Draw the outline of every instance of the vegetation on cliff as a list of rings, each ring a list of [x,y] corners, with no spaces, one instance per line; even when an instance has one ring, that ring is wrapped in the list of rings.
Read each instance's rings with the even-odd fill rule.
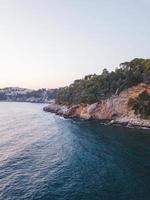
[[[129,62],[127,62],[121,63],[119,67],[115,71],[109,72],[105,68],[102,73],[103,74],[97,75],[96,74],[85,76],[83,79],[75,80],[74,83],[67,87],[61,88],[57,93],[56,98],[56,102],[60,104],[69,104],[88,103],[90,104],[107,98],[113,95],[114,94],[118,95],[121,91],[130,87],[138,84],[142,82],[149,83],[150,83],[150,59],[144,59],[136,58]]]
[[[129,98],[128,103],[129,106],[134,110],[135,114],[139,114],[142,118],[150,118],[150,94],[147,93],[147,91],[146,91],[142,92],[142,93],[137,96],[139,97],[133,98]]]

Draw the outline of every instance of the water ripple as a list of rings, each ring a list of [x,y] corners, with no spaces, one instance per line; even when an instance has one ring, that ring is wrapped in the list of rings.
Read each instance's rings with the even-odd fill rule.
[[[92,200],[150,200],[150,194],[150,137],[149,130],[137,130],[118,127],[106,127],[95,121],[69,120],[42,111],[43,104],[13,103],[1,103],[0,104],[0,200]]]

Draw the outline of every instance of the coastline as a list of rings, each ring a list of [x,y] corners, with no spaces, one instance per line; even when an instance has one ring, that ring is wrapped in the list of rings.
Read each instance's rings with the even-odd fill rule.
[[[144,84],[139,84],[138,86],[134,86],[122,92],[117,96],[113,96],[109,98],[93,104],[85,104],[71,105],[69,106],[65,105],[61,105],[54,102],[51,103],[47,106],[42,109],[47,112],[51,112],[64,117],[67,118],[78,118],[86,120],[95,119],[95,120],[104,121],[111,125],[120,125],[132,128],[150,128],[150,120],[141,118],[139,115],[135,115],[133,110],[130,110],[132,109],[128,107],[128,98],[131,97],[135,97],[143,91],[146,90],[150,93],[150,85]]]
[[[146,120],[139,118],[135,119],[135,118],[128,120],[130,119],[123,118],[117,119],[101,118],[102,119],[91,117],[87,117],[87,114],[78,116],[80,115],[71,112],[73,108],[74,110],[75,106],[72,108],[73,107],[68,107],[64,105],[54,104],[54,103],[44,107],[43,109],[45,112],[49,112],[54,113],[57,115],[61,116],[65,118],[76,118],[86,120],[98,120],[102,123],[109,125],[122,126],[130,128],[135,128],[150,129],[150,120]]]

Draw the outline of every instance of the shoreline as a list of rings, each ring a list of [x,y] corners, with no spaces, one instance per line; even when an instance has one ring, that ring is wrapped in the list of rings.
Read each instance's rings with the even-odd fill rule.
[[[101,119],[90,117],[86,117],[86,115],[81,117],[77,115],[73,114],[71,114],[72,110],[72,107],[68,107],[64,105],[54,104],[54,103],[44,107],[43,110],[43,111],[53,113],[57,115],[65,118],[66,119],[81,119],[86,121],[90,120],[88,121],[96,120],[105,125],[114,126],[120,126],[128,128],[143,129],[150,129],[150,124],[150,120],[144,120],[140,118],[138,119],[138,123],[137,121],[133,121],[136,119],[131,119],[131,121],[124,120],[124,118],[120,118],[120,120],[114,119]],[[149,123],[149,124],[144,123],[142,122],[146,122],[145,121]],[[73,106],[73,110],[74,108],[76,106]],[[77,107],[79,106],[78,104]]]
[[[150,84],[143,84],[143,83],[136,86],[134,86],[123,91],[118,95],[114,95],[109,98],[100,101],[92,104],[84,104],[82,103],[74,105],[69,105],[59,104],[55,103],[55,101],[52,102],[47,106],[42,109],[47,112],[51,112],[64,117],[67,118],[76,118],[83,119],[87,120],[94,119],[107,122],[111,125],[112,124],[117,124],[129,127],[140,128],[150,128],[150,119],[144,119],[139,116],[141,115],[136,115],[132,109],[128,106],[128,102],[129,98],[134,98],[144,91],[146,91],[150,94]]]

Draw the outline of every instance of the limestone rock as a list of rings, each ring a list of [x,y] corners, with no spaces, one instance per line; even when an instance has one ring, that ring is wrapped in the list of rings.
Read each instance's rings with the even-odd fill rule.
[[[70,106],[62,105],[55,104],[55,102],[52,103],[48,106],[43,109],[46,111],[51,112],[68,117],[76,117],[84,119],[94,119],[105,120],[109,120],[111,124],[116,123],[125,124],[129,126],[132,125],[144,127],[150,127],[150,120],[142,119],[137,115],[135,115],[133,110],[130,110],[132,109],[128,107],[128,100],[131,96],[133,98],[137,96],[145,90],[149,93],[150,93],[150,84],[140,84],[138,85],[130,88],[126,90],[121,92],[119,95],[115,95],[107,99],[90,105],[86,104],[82,104]]]

